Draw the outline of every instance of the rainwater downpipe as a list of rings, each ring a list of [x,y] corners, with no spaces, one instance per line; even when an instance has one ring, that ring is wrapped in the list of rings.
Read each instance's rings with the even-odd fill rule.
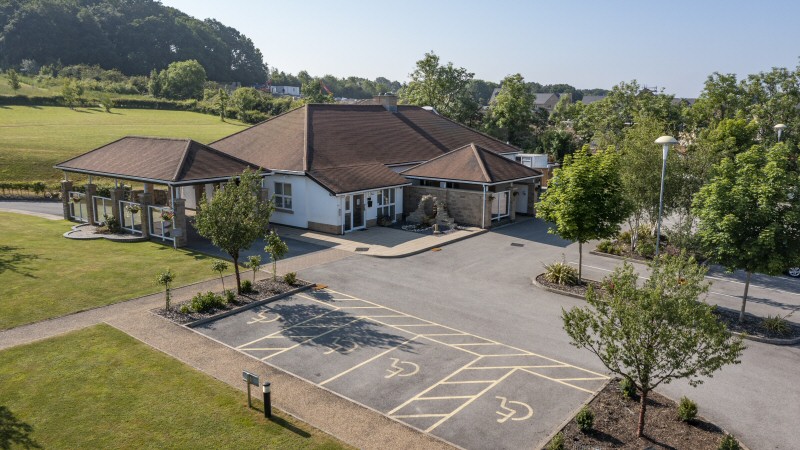
[[[485,225],[485,218],[486,200],[486,196],[487,186],[483,184],[483,194],[482,215],[482,228],[486,228]]]

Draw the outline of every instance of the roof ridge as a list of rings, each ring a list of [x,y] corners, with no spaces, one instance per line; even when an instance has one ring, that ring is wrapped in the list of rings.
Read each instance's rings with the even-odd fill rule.
[[[305,110],[303,134],[303,145],[302,166],[302,170],[305,172],[309,170],[308,158],[309,154],[309,138],[308,136],[309,132],[310,116],[309,111],[310,109],[307,103]]]
[[[193,142],[195,142],[191,139],[188,139],[180,160],[176,168],[176,172],[175,172],[171,181],[177,181],[180,175],[183,171],[183,168],[185,164]]]
[[[513,149],[517,150],[517,152],[523,152],[521,148],[514,146],[510,144],[476,129],[469,127],[447,117],[443,115],[429,111],[423,108],[419,107],[422,111],[427,111],[440,117],[458,126],[479,134],[487,138],[500,143],[500,144],[511,147]]]
[[[296,107],[277,115],[264,120],[255,124],[248,126],[241,130],[219,139],[208,144],[211,145],[223,140],[239,134],[261,125],[268,122],[272,121],[288,114],[296,111],[307,106],[308,105],[302,105],[297,107]]]
[[[474,143],[470,143],[469,145],[473,151],[476,158],[478,162],[480,168],[485,178],[486,182],[491,182],[491,178],[486,168],[481,151],[485,151],[482,147],[479,152],[479,149]]]
[[[368,166],[374,166],[378,165],[383,166],[390,170],[391,170],[386,164],[376,161],[372,161],[374,162],[352,164],[335,166],[320,168],[309,169],[309,172],[317,171],[330,170],[345,168],[359,167]]]
[[[62,165],[74,160],[80,158],[89,154],[95,152],[115,143],[119,142],[129,137],[130,136],[123,136],[113,141],[91,150],[80,155],[78,155],[69,159],[56,164],[52,167],[57,168]]]

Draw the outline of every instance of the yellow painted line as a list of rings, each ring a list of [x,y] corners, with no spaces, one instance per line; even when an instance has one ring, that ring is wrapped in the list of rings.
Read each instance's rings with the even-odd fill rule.
[[[505,344],[500,343],[494,340],[461,331],[453,328],[420,318],[411,314],[407,314],[389,307],[381,306],[387,310],[406,315],[419,320],[426,321],[434,325],[438,325],[459,332],[456,334],[446,334],[449,335],[467,335],[490,342],[505,346],[524,353],[526,355],[536,356],[557,363],[561,364],[601,377],[609,378],[609,376],[576,366],[539,354]],[[346,294],[329,289],[326,291],[347,296]],[[363,301],[375,305],[380,305],[370,301],[362,300]],[[431,334],[425,336],[437,336],[432,334]],[[446,343],[441,343],[444,345],[451,345]],[[481,355],[485,357],[489,355]]]
[[[448,379],[459,373],[467,367],[477,361],[481,359],[480,356],[443,378],[438,382],[432,385],[423,391],[417,394],[403,403],[387,413],[390,416],[400,410],[407,405],[411,403],[418,398],[422,396],[441,384],[443,381]]]
[[[417,418],[436,417],[442,417],[448,415],[446,414],[415,414],[413,415],[401,415],[391,416],[394,418]]]
[[[279,348],[246,348],[241,350],[248,351],[263,351],[278,350],[282,350],[287,348],[289,347],[283,347]]]
[[[529,366],[521,365],[523,366],[515,365],[511,365],[507,366],[489,366],[471,367],[467,370],[475,370],[498,369],[510,369],[515,368],[513,369],[534,368],[558,368],[571,367],[564,365],[539,365]]]
[[[406,345],[414,340],[420,336],[415,336],[397,345],[382,352],[377,355],[354,366],[324,381],[318,384],[321,386],[334,380],[348,373],[373,361],[402,346]]]
[[[511,353],[507,354],[487,354],[482,356],[491,357],[500,357],[519,356],[535,356],[540,357],[542,356],[531,354],[533,353]]]
[[[327,315],[336,311],[334,310],[329,311],[291,326],[285,328],[281,330],[271,333],[270,334],[247,343],[236,347],[237,349],[241,349],[241,348],[274,336],[283,332],[287,330],[292,329],[316,319]]]
[[[474,401],[493,388],[517,370],[510,370],[508,373],[501,377],[493,383],[485,388],[471,399],[468,400],[449,414],[438,421],[425,430],[427,432],[431,432],[440,425],[459,412]]]
[[[392,318],[407,317],[409,316],[403,315],[382,315],[372,316],[368,316],[364,315],[366,316],[360,316],[362,317],[371,319],[378,318]]]
[[[442,396],[440,397],[417,397],[416,401],[425,400],[440,400],[459,399],[466,399],[474,397],[472,396]]]
[[[534,372],[527,369],[519,369],[519,370],[550,380],[579,390],[590,394],[594,394],[595,392],[563,381],[556,379]]]
[[[606,378],[597,377],[593,377],[591,378],[560,378],[556,380],[559,381],[591,381],[602,380],[606,380]]]
[[[440,325],[429,323],[425,323],[421,324],[394,324],[390,326],[401,327],[409,327],[428,326],[440,326]]]
[[[449,345],[458,346],[474,346],[493,345],[504,345],[491,342],[487,342],[485,343],[467,343],[455,344],[451,344]]]
[[[438,384],[470,384],[489,383],[493,383],[497,380],[471,380],[467,381],[443,381]]]
[[[262,361],[270,358],[277,355],[298,347],[299,346],[322,336],[329,334],[336,331],[340,328],[342,328],[359,321],[363,319],[358,318],[346,324],[341,327],[334,329],[332,329],[324,333],[317,335],[298,343],[293,346],[268,356],[262,359]]]
[[[356,306],[352,307],[348,306],[342,306],[338,308],[343,310],[360,309],[385,309],[384,307],[380,306]]]

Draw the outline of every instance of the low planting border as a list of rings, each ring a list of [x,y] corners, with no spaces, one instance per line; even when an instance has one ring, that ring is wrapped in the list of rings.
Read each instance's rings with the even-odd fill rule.
[[[245,311],[252,308],[276,301],[289,296],[312,289],[317,285],[299,279],[296,281],[307,283],[306,285],[295,288],[286,292],[259,300],[207,317],[191,322],[182,325],[188,328],[194,328],[201,325]]]

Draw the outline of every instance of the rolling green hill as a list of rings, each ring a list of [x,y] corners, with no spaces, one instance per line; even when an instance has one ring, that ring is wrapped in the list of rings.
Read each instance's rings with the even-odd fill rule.
[[[191,138],[203,143],[211,142],[238,131],[247,125],[233,121],[221,122],[218,117],[192,112],[133,109],[113,109],[111,113],[106,113],[98,108],[77,108],[73,110],[63,107],[0,106],[0,181],[55,181],[60,179],[60,173],[51,167],[55,164],[127,135],[186,138]]]

